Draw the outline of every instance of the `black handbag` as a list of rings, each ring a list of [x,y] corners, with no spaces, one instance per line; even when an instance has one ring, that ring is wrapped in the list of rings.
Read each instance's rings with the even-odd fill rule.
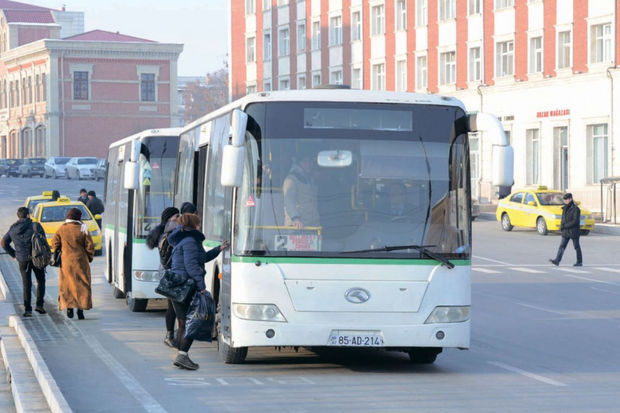
[[[173,273],[171,270],[166,270],[163,276],[160,280],[159,285],[155,288],[155,292],[161,295],[179,302],[184,302],[190,298],[194,293],[196,289],[196,282],[190,277]]]
[[[55,267],[60,267],[61,265],[61,249],[59,248],[53,252],[50,263],[49,265]]]

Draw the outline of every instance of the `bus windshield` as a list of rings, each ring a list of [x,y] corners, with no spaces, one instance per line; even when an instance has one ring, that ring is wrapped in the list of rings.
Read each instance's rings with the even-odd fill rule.
[[[160,223],[160,215],[164,209],[173,205],[174,178],[177,163],[178,137],[159,136],[155,137],[148,137],[143,139],[139,161],[140,167],[140,185],[136,195],[135,236],[139,238],[145,238],[152,229]]]
[[[460,108],[447,106],[317,102],[254,103],[247,108],[250,119],[247,136],[243,186],[237,190],[234,252],[239,255],[359,257],[382,258],[427,258],[416,248],[377,249],[385,247],[417,245],[453,258],[468,258],[470,251],[470,227],[467,134],[456,132],[455,121],[466,116]]]

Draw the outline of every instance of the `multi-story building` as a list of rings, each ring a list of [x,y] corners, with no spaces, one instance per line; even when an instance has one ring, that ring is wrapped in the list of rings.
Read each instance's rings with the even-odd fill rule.
[[[165,44],[126,35],[98,30],[83,33],[83,13],[54,10],[6,0],[0,0],[0,158],[13,157],[65,155],[70,156],[84,155],[103,156],[111,142],[145,129],[175,126],[179,124],[177,109],[177,61],[183,45]],[[68,33],[68,37],[60,38],[61,33]]]
[[[620,157],[614,152],[620,141],[620,73],[616,66],[620,46],[616,12],[619,0],[242,0],[231,0],[231,91],[234,99],[249,92],[310,87],[327,83],[343,83],[355,88],[444,94],[459,97],[470,111],[482,110],[495,114],[501,119],[515,149],[515,187],[544,185],[572,191],[586,205],[598,210],[600,203],[599,180],[605,176],[620,175]],[[494,199],[496,189],[491,186],[491,143],[478,136],[472,136],[470,142],[472,161],[472,186],[476,197],[484,200]]]

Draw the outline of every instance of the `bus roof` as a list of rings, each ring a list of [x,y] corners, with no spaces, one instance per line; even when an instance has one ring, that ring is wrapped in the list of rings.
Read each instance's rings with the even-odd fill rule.
[[[126,143],[135,140],[153,136],[174,136],[178,137],[180,135],[182,128],[176,127],[178,128],[168,128],[148,129],[127,137],[114,142],[108,146],[112,148]]]
[[[376,91],[345,89],[309,89],[305,90],[299,90],[277,91],[254,93],[239,99],[213,112],[207,114],[183,127],[181,134],[209,120],[220,116],[237,108],[243,109],[252,102],[301,101],[358,102],[369,103],[394,103],[451,106],[459,107],[465,111],[465,107],[459,99],[450,96],[432,95],[415,93],[384,91]]]

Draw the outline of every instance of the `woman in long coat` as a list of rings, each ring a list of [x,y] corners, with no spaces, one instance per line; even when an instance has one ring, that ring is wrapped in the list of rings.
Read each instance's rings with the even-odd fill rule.
[[[92,301],[90,264],[94,256],[94,244],[86,224],[81,222],[82,212],[77,208],[71,208],[66,215],[65,223],[58,229],[52,240],[52,250],[61,249],[61,264],[59,276],[59,310],[67,309],[68,318],[73,318],[73,308],[77,308],[78,319],[84,319],[83,310],[92,309]]]

